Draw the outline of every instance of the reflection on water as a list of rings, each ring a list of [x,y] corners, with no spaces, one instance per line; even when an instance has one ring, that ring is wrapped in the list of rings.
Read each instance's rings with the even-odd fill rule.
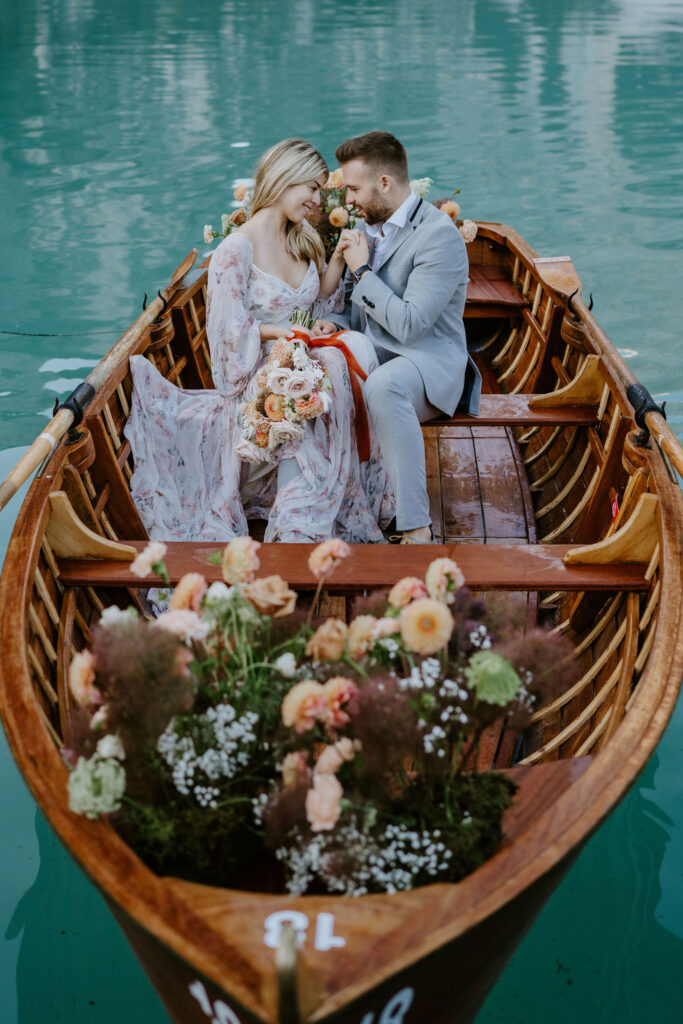
[[[677,345],[683,311],[679,264],[683,241],[683,7],[678,0],[375,0],[339,4],[329,0],[222,0],[200,5],[187,1],[24,0],[0,5],[0,185],[6,258],[1,279],[0,330],[73,335],[46,339],[0,334],[0,449],[24,446],[42,430],[50,401],[91,365],[138,314],[144,293],[152,294],[194,244],[202,247],[202,226],[230,208],[232,182],[250,175],[258,153],[281,136],[304,135],[333,160],[334,148],[345,136],[379,126],[394,131],[406,143],[414,175],[433,177],[438,195],[460,186],[463,215],[512,223],[543,256],[569,252],[596,305],[596,314],[633,369],[654,394],[669,392],[669,419],[683,435],[683,387]],[[683,879],[666,851],[658,899],[657,876],[666,832],[651,816],[661,807],[670,813],[672,849],[683,845],[683,799],[677,779],[683,724],[680,714],[661,743],[656,786],[645,800],[642,782],[588,847],[521,950],[484,1012],[486,1021],[637,1019],[647,1014],[666,1021],[667,979],[680,945],[656,922],[682,918]],[[77,872],[43,834],[45,865],[14,922],[25,921],[19,978],[21,1021],[55,1019],[34,991],[42,973],[58,991],[61,1020],[94,1019],[77,966],[82,956],[116,1011],[97,1001],[101,1024],[115,1024],[142,999],[138,969],[114,939],[115,927]],[[8,852],[2,892],[8,921],[26,885]],[[115,994],[93,962],[86,933],[111,952]],[[40,906],[60,938],[39,952]],[[6,943],[1,977],[12,976],[16,939]],[[5,784],[12,806],[30,807],[28,795]],[[146,1022],[162,1022],[164,1013],[145,1001]],[[30,982],[30,961],[41,962]],[[644,780],[653,785],[653,765]]]

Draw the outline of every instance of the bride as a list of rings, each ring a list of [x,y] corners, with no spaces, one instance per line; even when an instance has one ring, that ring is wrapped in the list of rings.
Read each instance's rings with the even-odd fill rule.
[[[343,235],[327,269],[321,239],[305,218],[318,204],[329,169],[320,154],[304,140],[287,139],[270,148],[261,158],[256,173],[250,217],[244,225],[221,242],[212,255],[208,274],[207,329],[215,391],[181,390],[165,380],[144,356],[130,358],[134,389],[125,434],[131,444],[136,468],[131,481],[131,493],[151,539],[224,541],[247,533],[247,518],[267,519],[265,541],[316,542],[336,536],[350,542],[379,542],[393,513],[394,500],[370,422],[370,459],[359,462],[350,372],[344,353],[331,345],[312,352],[326,370],[332,387],[330,411],[305,421],[301,439],[286,442],[259,461],[245,461],[239,406],[253,394],[255,377],[278,339],[291,337],[290,315],[297,309],[307,309],[319,320],[344,308],[342,252],[348,237]],[[377,367],[377,358],[370,340],[356,332],[345,332],[341,340],[367,374]],[[313,335],[324,334],[324,325],[314,326]]]

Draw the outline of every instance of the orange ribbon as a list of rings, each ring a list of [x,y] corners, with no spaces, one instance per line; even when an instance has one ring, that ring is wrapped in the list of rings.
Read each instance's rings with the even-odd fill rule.
[[[352,352],[344,342],[339,340],[344,331],[339,331],[334,334],[312,338],[303,332],[293,329],[293,336],[305,342],[309,348],[334,347],[342,353],[347,363],[354,402],[358,457],[360,462],[368,461],[370,457],[370,443],[367,413],[360,382],[367,380],[367,375],[360,365]]]

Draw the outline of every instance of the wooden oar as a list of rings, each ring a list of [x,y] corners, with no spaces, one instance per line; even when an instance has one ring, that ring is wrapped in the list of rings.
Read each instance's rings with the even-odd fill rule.
[[[163,308],[163,300],[168,299],[194,264],[197,257],[197,250],[193,249],[174,272],[168,285],[153,301],[88,375],[85,381],[97,392],[107,380],[114,368],[132,352],[142,334]],[[58,411],[46,428],[34,442],[0,486],[0,510],[4,507],[23,484],[45,459],[50,456],[75,419],[75,413],[70,409],[65,408]]]
[[[591,333],[600,350],[600,354],[616,379],[621,381],[625,388],[636,385],[641,387],[640,383],[608,337],[592,315],[590,311],[579,296],[572,298],[572,304],[583,320],[590,324]],[[645,413],[643,420],[661,450],[669,459],[679,474],[683,475],[683,448],[661,413],[653,409]]]

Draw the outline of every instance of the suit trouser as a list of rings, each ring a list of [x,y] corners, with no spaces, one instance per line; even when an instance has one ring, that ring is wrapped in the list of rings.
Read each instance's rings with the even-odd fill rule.
[[[365,402],[374,425],[383,462],[394,488],[396,499],[396,525],[398,530],[408,530],[426,526],[431,523],[426,485],[425,448],[420,423],[442,414],[427,399],[422,376],[413,362],[403,356],[394,356],[389,358],[370,374],[365,384]],[[386,353],[382,350],[380,358]]]

